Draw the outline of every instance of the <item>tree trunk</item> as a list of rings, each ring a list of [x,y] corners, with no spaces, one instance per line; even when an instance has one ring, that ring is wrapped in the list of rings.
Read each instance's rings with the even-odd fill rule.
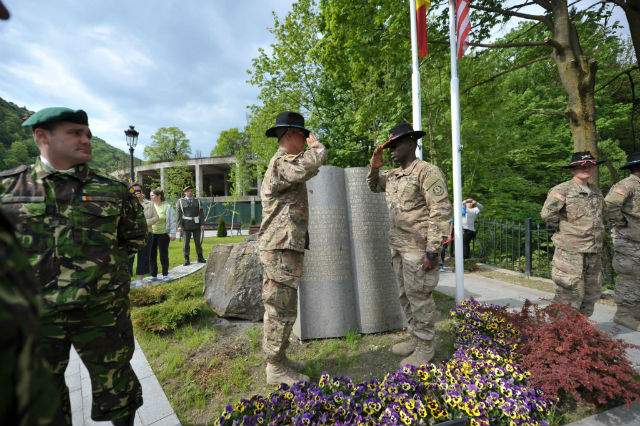
[[[571,131],[574,151],[590,151],[594,156],[598,157],[597,140],[597,134],[595,118],[595,79],[597,67],[596,61],[587,57],[581,48],[577,32],[569,15],[567,0],[553,2],[553,25],[554,39],[556,43],[552,57],[558,69],[561,82],[568,96],[568,102],[565,114],[568,119]],[[597,183],[597,174],[593,179]]]
[[[627,0],[623,9],[627,19],[635,53],[636,59],[636,63],[637,65],[640,58],[640,0]]]

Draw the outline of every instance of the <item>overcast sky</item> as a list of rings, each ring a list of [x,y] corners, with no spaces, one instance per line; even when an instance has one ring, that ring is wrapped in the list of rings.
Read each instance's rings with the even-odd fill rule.
[[[177,126],[187,134],[194,154],[198,149],[207,157],[220,131],[232,127],[243,128],[246,122],[246,106],[256,102],[257,90],[248,84],[246,72],[260,47],[266,48],[274,41],[267,29],[273,25],[272,11],[284,17],[293,0],[224,0],[206,1],[110,0],[2,0],[12,14],[10,21],[0,21],[0,97],[33,110],[59,105],[87,110],[93,134],[120,148],[126,148],[123,131],[132,123],[141,132],[136,155],[142,158],[142,146],[150,142],[150,136],[160,127]]]
[[[0,97],[33,110],[60,105],[87,110],[93,133],[115,146],[126,149],[123,131],[132,123],[141,132],[136,155],[142,157],[142,147],[150,142],[150,137],[159,127],[176,126],[183,130],[191,142],[193,155],[198,150],[208,156],[221,130],[233,127],[243,128],[246,123],[246,106],[256,102],[257,89],[248,84],[246,72],[260,47],[268,48],[273,40],[267,29],[273,25],[272,12],[284,17],[294,0],[133,0],[3,0],[12,14],[10,21],[0,21]],[[625,16],[617,10],[616,17],[626,24]]]

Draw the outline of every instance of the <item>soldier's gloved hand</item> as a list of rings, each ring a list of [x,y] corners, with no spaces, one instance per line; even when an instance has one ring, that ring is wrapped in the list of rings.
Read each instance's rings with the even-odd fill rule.
[[[373,169],[378,169],[383,166],[383,154],[384,144],[377,146],[374,151],[370,161],[370,167]]]
[[[437,266],[438,253],[434,252],[426,252],[424,256],[422,258],[422,269],[426,271],[429,271],[433,269]]]
[[[319,141],[317,137],[314,133],[310,133],[306,140],[307,145],[311,148],[314,148],[318,146],[319,145]]]

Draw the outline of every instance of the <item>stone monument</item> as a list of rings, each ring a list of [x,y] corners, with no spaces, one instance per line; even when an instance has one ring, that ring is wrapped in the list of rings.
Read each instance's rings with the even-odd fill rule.
[[[404,320],[399,303],[397,287],[392,267],[388,239],[389,217],[384,195],[370,192],[366,182],[367,168],[352,168],[344,169],[332,166],[322,166],[319,174],[308,182],[310,250],[305,253],[303,278],[299,290],[299,310],[294,332],[301,339],[336,337],[343,336],[351,329],[367,334],[403,328]]]

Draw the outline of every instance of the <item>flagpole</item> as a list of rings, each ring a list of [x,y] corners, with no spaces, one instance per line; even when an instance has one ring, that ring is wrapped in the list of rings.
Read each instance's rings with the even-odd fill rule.
[[[455,0],[449,0],[449,18],[450,22],[449,29],[451,65],[451,80],[450,85],[451,107],[452,145],[452,156],[454,208],[454,236],[455,260],[456,302],[459,303],[464,299],[464,268],[463,245],[462,214],[461,150],[462,150],[460,131],[460,111],[459,84],[457,68],[457,44],[456,21]]]
[[[412,93],[413,127],[415,131],[422,130],[420,91],[420,83],[419,64],[418,51],[417,28],[416,20],[417,18],[415,0],[409,0],[410,10],[411,45],[412,59]],[[423,160],[422,140],[419,140],[416,149],[416,157]]]

